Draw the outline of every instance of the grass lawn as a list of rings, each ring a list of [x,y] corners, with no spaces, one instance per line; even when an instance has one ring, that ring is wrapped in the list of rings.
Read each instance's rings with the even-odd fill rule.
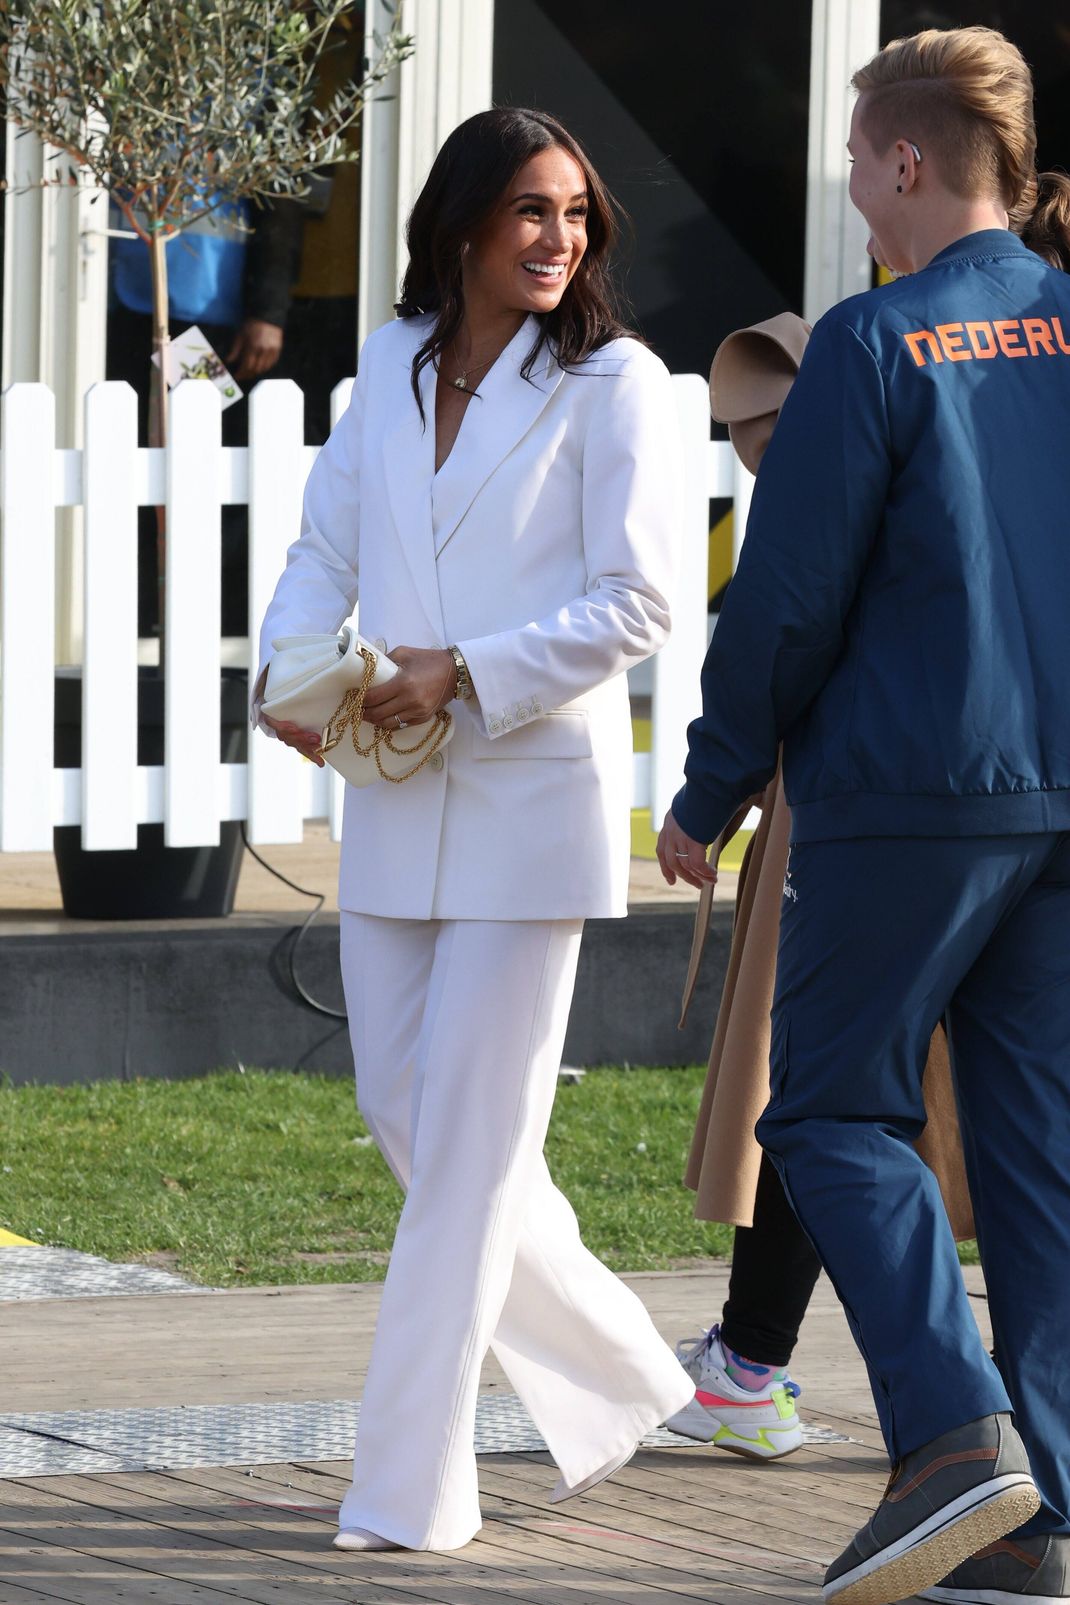
[[[145,1081],[65,1087],[0,1087],[0,1226],[37,1243],[71,1247],[117,1260],[147,1259],[210,1285],[370,1280],[382,1278],[402,1198],[357,1112],[350,1080],[290,1072],[232,1071],[181,1082]],[[687,1259],[730,1253],[732,1229],[694,1221],[691,1196],[680,1182],[699,1101],[703,1070],[601,1069],[559,1090],[546,1153],[554,1175],[576,1209],[587,1245],[617,1271],[669,1268]],[[961,1257],[977,1258],[972,1244]]]
[[[368,1280],[382,1278],[402,1198],[356,1110],[351,1081],[301,1073],[223,1072],[190,1081],[105,1082],[79,1087],[0,1087],[0,1225],[34,1242],[75,1248],[115,1259],[150,1259],[212,1285]],[[697,1222],[680,1179],[700,1097],[701,1070],[605,1070],[560,1088],[547,1150],[554,1176],[575,1205],[588,1245],[616,1269],[665,1268],[683,1259],[729,1252],[731,1229]]]

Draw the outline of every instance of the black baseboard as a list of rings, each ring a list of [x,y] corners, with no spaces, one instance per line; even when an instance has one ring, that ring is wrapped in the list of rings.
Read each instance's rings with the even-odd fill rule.
[[[296,929],[284,919],[241,919],[178,928],[159,925],[0,936],[0,1072],[17,1084],[189,1076],[237,1064],[351,1074],[352,1062],[345,1024],[316,1013],[300,1000],[292,985],[289,961]],[[690,946],[693,916],[685,909],[638,909],[627,921],[591,920],[586,927],[565,1054],[566,1063],[579,1066],[610,1064],[681,1065],[705,1061],[726,966],[731,930],[731,909],[715,907],[703,971],[688,1025],[682,1033],[675,1026]],[[305,988],[324,1002],[341,1008],[337,920],[324,919],[309,932],[301,947],[298,970]]]

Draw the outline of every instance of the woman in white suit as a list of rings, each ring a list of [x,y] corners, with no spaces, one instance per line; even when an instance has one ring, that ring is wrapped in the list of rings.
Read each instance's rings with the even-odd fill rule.
[[[480,1528],[473,1431],[481,1359],[492,1348],[547,1442],[562,1476],[552,1498],[583,1491],[628,1460],[643,1434],[685,1404],[695,1390],[636,1297],[582,1246],[573,1210],[553,1185],[542,1154],[567,1022],[584,918],[626,914],[631,748],[626,670],[659,648],[669,629],[679,475],[671,388],[664,366],[614,318],[605,271],[614,235],[613,204],[578,143],[545,114],[506,108],[474,116],[447,139],[411,215],[400,317],[365,342],[351,404],[318,458],[307,485],[303,524],[262,627],[264,665],[275,637],[336,630],[359,602],[360,627],[401,669],[365,701],[366,717],[398,730],[448,706],[456,725],[453,740],[406,783],[347,791],[340,872],[341,954],[361,1113],[407,1195],[393,1248],[361,1411],[352,1485],[340,1511],[340,1548],[455,1549]],[[315,757],[320,733],[276,724],[280,739]]]

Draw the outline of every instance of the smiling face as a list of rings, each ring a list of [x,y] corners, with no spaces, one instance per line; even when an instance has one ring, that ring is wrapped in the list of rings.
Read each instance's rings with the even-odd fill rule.
[[[911,272],[911,264],[900,236],[905,218],[902,195],[896,188],[901,179],[902,142],[892,142],[881,156],[875,151],[862,127],[861,117],[864,95],[855,105],[847,149],[852,161],[849,186],[850,199],[870,227],[869,253],[879,264],[896,272]]]
[[[584,172],[574,158],[557,145],[533,155],[519,170],[493,215],[472,243],[463,263],[464,298],[470,309],[475,300],[494,312],[549,313],[558,305],[586,250],[588,197]]]

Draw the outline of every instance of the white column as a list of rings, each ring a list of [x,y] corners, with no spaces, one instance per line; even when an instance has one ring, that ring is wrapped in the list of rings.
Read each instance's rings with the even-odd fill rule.
[[[57,443],[71,448],[83,444],[83,401],[88,388],[104,378],[107,302],[107,200],[83,183],[42,186],[42,178],[68,173],[68,159],[53,160],[36,138],[9,121],[7,131],[3,305],[3,388],[15,382],[45,383],[55,394]],[[78,509],[61,512],[57,527],[56,649],[58,662],[78,662],[81,654],[83,603],[82,518]]]
[[[0,551],[0,852],[51,850],[52,843],[53,733],[54,719],[52,597],[54,578],[54,401],[47,388],[34,384],[7,390],[0,405],[3,447],[0,457],[0,508],[4,535]]]
[[[370,332],[391,319],[398,291],[397,220],[398,156],[398,72],[394,73],[364,108],[361,127],[361,205],[358,310],[358,342],[362,342]],[[382,35],[390,26],[390,13],[383,0],[368,0],[366,11],[365,56],[373,61],[376,53],[375,35]]]
[[[653,658],[651,769],[649,803],[653,828],[657,831],[683,779],[683,767],[687,752],[686,728],[690,720],[701,712],[700,672],[707,648],[707,614],[710,428],[708,383],[702,375],[674,375],[672,381],[683,453],[684,478],[680,515],[682,547],[676,594],[672,601],[673,628],[667,643]]]
[[[848,192],[849,164],[846,148],[855,96],[849,85],[853,73],[878,51],[880,40],[880,0],[813,0],[812,22],[804,315],[812,323],[837,301],[871,287],[871,263],[866,251],[869,229],[850,203]]]
[[[402,24],[415,38],[415,51],[380,92],[381,98],[371,102],[364,113],[359,328],[360,338],[392,317],[405,261],[404,230],[408,213],[447,134],[470,115],[491,106],[494,0],[412,0],[402,11]],[[375,57],[374,35],[389,28],[390,12],[380,0],[369,0],[366,55]]]

